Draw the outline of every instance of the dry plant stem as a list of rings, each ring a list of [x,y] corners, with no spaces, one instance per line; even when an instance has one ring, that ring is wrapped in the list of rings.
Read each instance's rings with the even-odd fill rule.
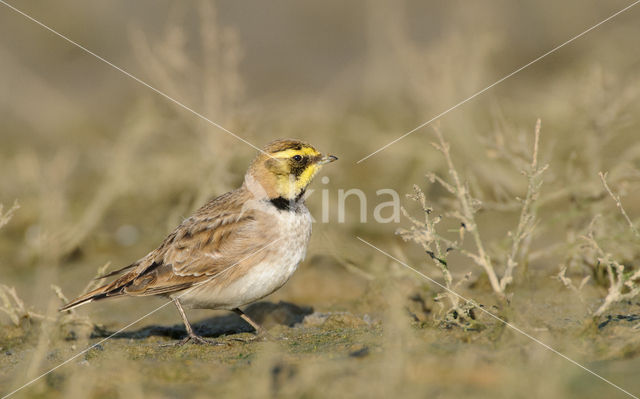
[[[1,228],[7,224],[11,219],[16,210],[20,208],[20,207],[17,201],[15,201],[13,205],[8,211],[4,212],[3,210],[3,206],[4,205],[0,204],[0,228]]]
[[[631,230],[636,237],[640,238],[640,233],[634,225],[630,218],[623,207],[621,202],[620,195],[614,194],[608,185],[606,180],[607,172],[599,172],[599,176],[601,180],[604,187],[609,194],[615,202],[619,210],[629,225]]]
[[[572,279],[566,276],[567,267],[565,265],[561,265],[559,273],[554,277],[559,281],[568,289],[572,290],[577,296],[580,301],[584,304],[585,301],[582,295],[582,289],[590,279],[592,277],[588,275],[583,278],[578,286],[576,287],[573,282]]]
[[[494,269],[491,260],[486,251],[482,242],[474,216],[475,211],[472,207],[472,199],[468,189],[462,183],[452,161],[450,153],[450,145],[444,139],[439,129],[434,129],[440,144],[434,144],[435,148],[439,150],[444,156],[448,166],[450,175],[451,175],[455,184],[452,186],[448,184],[444,187],[454,194],[460,203],[462,213],[455,211],[452,215],[460,220],[464,225],[465,230],[471,233],[477,249],[477,254],[465,253],[476,263],[484,269],[488,277],[493,290],[500,298],[504,297],[504,293]]]
[[[404,207],[401,208],[403,215],[409,219],[413,225],[410,231],[401,229],[397,232],[405,239],[411,239],[422,246],[423,248],[430,256],[435,265],[439,268],[443,276],[446,288],[453,289],[453,279],[446,262],[446,254],[442,249],[442,243],[449,247],[454,247],[456,244],[445,239],[436,233],[436,224],[440,222],[440,218],[431,218],[432,209],[427,205],[425,196],[418,186],[414,185],[414,195],[410,197],[419,202],[424,212],[424,222],[410,216]],[[443,293],[448,297],[453,309],[458,309],[459,302],[459,298],[449,292]]]
[[[529,170],[521,172],[527,177],[528,183],[527,192],[525,198],[522,202],[522,207],[517,228],[515,233],[510,233],[512,240],[511,250],[508,256],[506,269],[500,283],[500,288],[503,292],[509,284],[513,281],[513,272],[518,263],[516,260],[521,251],[526,239],[531,236],[532,232],[536,225],[535,216],[534,204],[538,197],[542,183],[542,175],[549,165],[538,167],[538,153],[541,124],[541,120],[539,118],[536,123],[534,137],[534,145],[532,159]]]
[[[625,277],[624,272],[625,266],[614,260],[611,254],[603,251],[595,240],[592,231],[588,236],[583,238],[596,250],[598,256],[598,260],[601,264],[605,265],[610,284],[604,301],[598,309],[594,312],[594,316],[600,316],[615,303],[631,299],[640,294],[640,285],[635,281],[640,279],[640,270],[635,271],[632,275]],[[622,292],[628,290],[624,293]]]
[[[56,321],[61,326],[74,326],[74,333],[80,338],[88,339],[90,336],[92,331],[98,327],[97,325],[93,323],[89,317],[85,316],[79,316],[75,309],[65,311],[63,314],[58,314]],[[64,294],[59,286],[55,285],[51,285],[51,288],[59,299],[61,304],[65,304],[69,302],[68,298]]]
[[[105,280],[104,276],[111,263],[107,262],[102,266],[98,268],[96,274],[93,279],[89,281],[89,282],[82,292],[83,294],[88,292],[98,287],[103,284]],[[68,299],[65,303],[69,303]]]
[[[0,284],[0,300],[2,303],[0,306],[0,311],[6,314],[15,325],[18,326],[23,318],[42,320],[47,318],[43,315],[32,312],[26,309],[24,302],[19,297],[15,288]],[[16,210],[20,207],[16,200],[12,207],[7,211],[3,213],[3,205],[0,203],[0,228],[6,225],[11,219]]]
[[[600,316],[606,311],[615,303],[631,299],[640,294],[640,283],[635,280],[640,280],[640,270],[636,270],[633,274],[625,276],[625,267],[613,258],[611,254],[604,251],[599,245],[595,239],[593,229],[591,229],[587,237],[583,237],[597,253],[599,262],[605,266],[609,280],[609,286],[607,295],[599,308],[594,312],[594,316]],[[619,195],[614,194],[606,182],[606,178],[607,174],[600,172],[599,175],[605,189],[613,199],[621,213],[629,225],[632,232],[636,237],[640,237],[640,235],[625,211],[622,205]]]
[[[15,288],[0,284],[0,299],[2,303],[0,310],[7,315],[16,326],[20,325],[20,320],[25,319],[43,320],[50,319],[43,315],[27,310],[23,300],[21,300],[17,294]]]
[[[71,309],[64,312],[60,323],[69,325],[82,326],[84,330],[76,330],[76,333],[80,332],[81,336],[89,337],[93,329],[100,328],[100,326],[92,321],[88,316],[81,316],[77,313],[77,309]],[[97,269],[97,272],[93,279],[90,281],[82,292],[85,293],[90,291],[102,284],[105,279],[100,277],[105,275],[106,271],[110,265],[110,262],[108,262]],[[64,294],[59,286],[52,285],[51,288],[60,300],[61,304],[65,304],[69,302],[68,298]]]

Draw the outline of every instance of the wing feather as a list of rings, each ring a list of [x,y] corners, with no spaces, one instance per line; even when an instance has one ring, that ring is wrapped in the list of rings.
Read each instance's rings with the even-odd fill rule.
[[[260,261],[266,254],[263,249],[276,239],[272,229],[267,223],[268,218],[259,217],[259,210],[250,207],[246,209],[247,192],[239,189],[218,197],[206,204],[187,219],[170,234],[159,247],[131,265],[106,276],[114,275],[129,269],[131,270],[114,281],[96,289],[76,299],[61,309],[68,309],[90,301],[121,295],[142,296],[164,294],[180,291],[224,274],[241,272],[247,266]]]
[[[262,249],[275,239],[271,233],[271,229],[256,214],[261,211],[254,209],[242,211],[232,208],[228,204],[224,211],[214,217],[211,212],[198,212],[175,230],[158,249],[147,255],[133,273],[137,276],[127,282],[126,293],[130,295],[154,295],[179,291],[224,274],[232,273],[234,269],[242,269],[243,264],[253,264],[260,261],[266,254]]]

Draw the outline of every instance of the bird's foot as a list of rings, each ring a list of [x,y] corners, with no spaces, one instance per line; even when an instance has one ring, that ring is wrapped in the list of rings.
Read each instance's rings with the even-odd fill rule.
[[[162,345],[164,347],[169,347],[173,346],[177,347],[182,346],[187,343],[190,343],[200,345],[204,345],[221,346],[226,344],[218,341],[204,338],[195,334],[190,334],[186,336],[186,337],[179,341],[174,343]]]

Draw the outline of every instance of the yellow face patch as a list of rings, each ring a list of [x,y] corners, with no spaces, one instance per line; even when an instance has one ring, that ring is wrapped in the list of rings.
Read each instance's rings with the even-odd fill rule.
[[[307,187],[311,182],[313,178],[321,168],[321,165],[314,163],[312,163],[305,168],[305,169],[296,180],[297,190],[301,190]]]
[[[278,167],[279,171],[277,178],[277,191],[283,198],[292,199],[298,196],[311,182],[313,178],[321,168],[321,165],[317,164],[317,160],[321,155],[318,151],[311,147],[303,147],[300,149],[289,149],[273,153],[272,156],[280,160]],[[301,160],[295,160],[294,156],[300,156]]]

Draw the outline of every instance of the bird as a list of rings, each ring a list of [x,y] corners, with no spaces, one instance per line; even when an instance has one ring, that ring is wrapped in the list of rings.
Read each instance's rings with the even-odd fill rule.
[[[261,326],[246,315],[240,307],[262,299],[280,288],[288,281],[305,257],[312,229],[312,217],[305,203],[305,192],[315,176],[324,165],[337,160],[336,156],[322,154],[309,144],[298,139],[280,139],[268,143],[251,162],[240,187],[210,200],[188,217],[166,237],[158,247],[132,264],[98,278],[119,277],[113,281],[80,296],[61,307],[59,311],[67,311],[87,303],[117,297],[163,296],[171,299],[177,308],[187,331],[187,336],[174,345],[181,345],[187,342],[201,344],[219,344],[195,333],[183,308],[220,309],[233,311],[254,328],[257,336],[267,333]]]

